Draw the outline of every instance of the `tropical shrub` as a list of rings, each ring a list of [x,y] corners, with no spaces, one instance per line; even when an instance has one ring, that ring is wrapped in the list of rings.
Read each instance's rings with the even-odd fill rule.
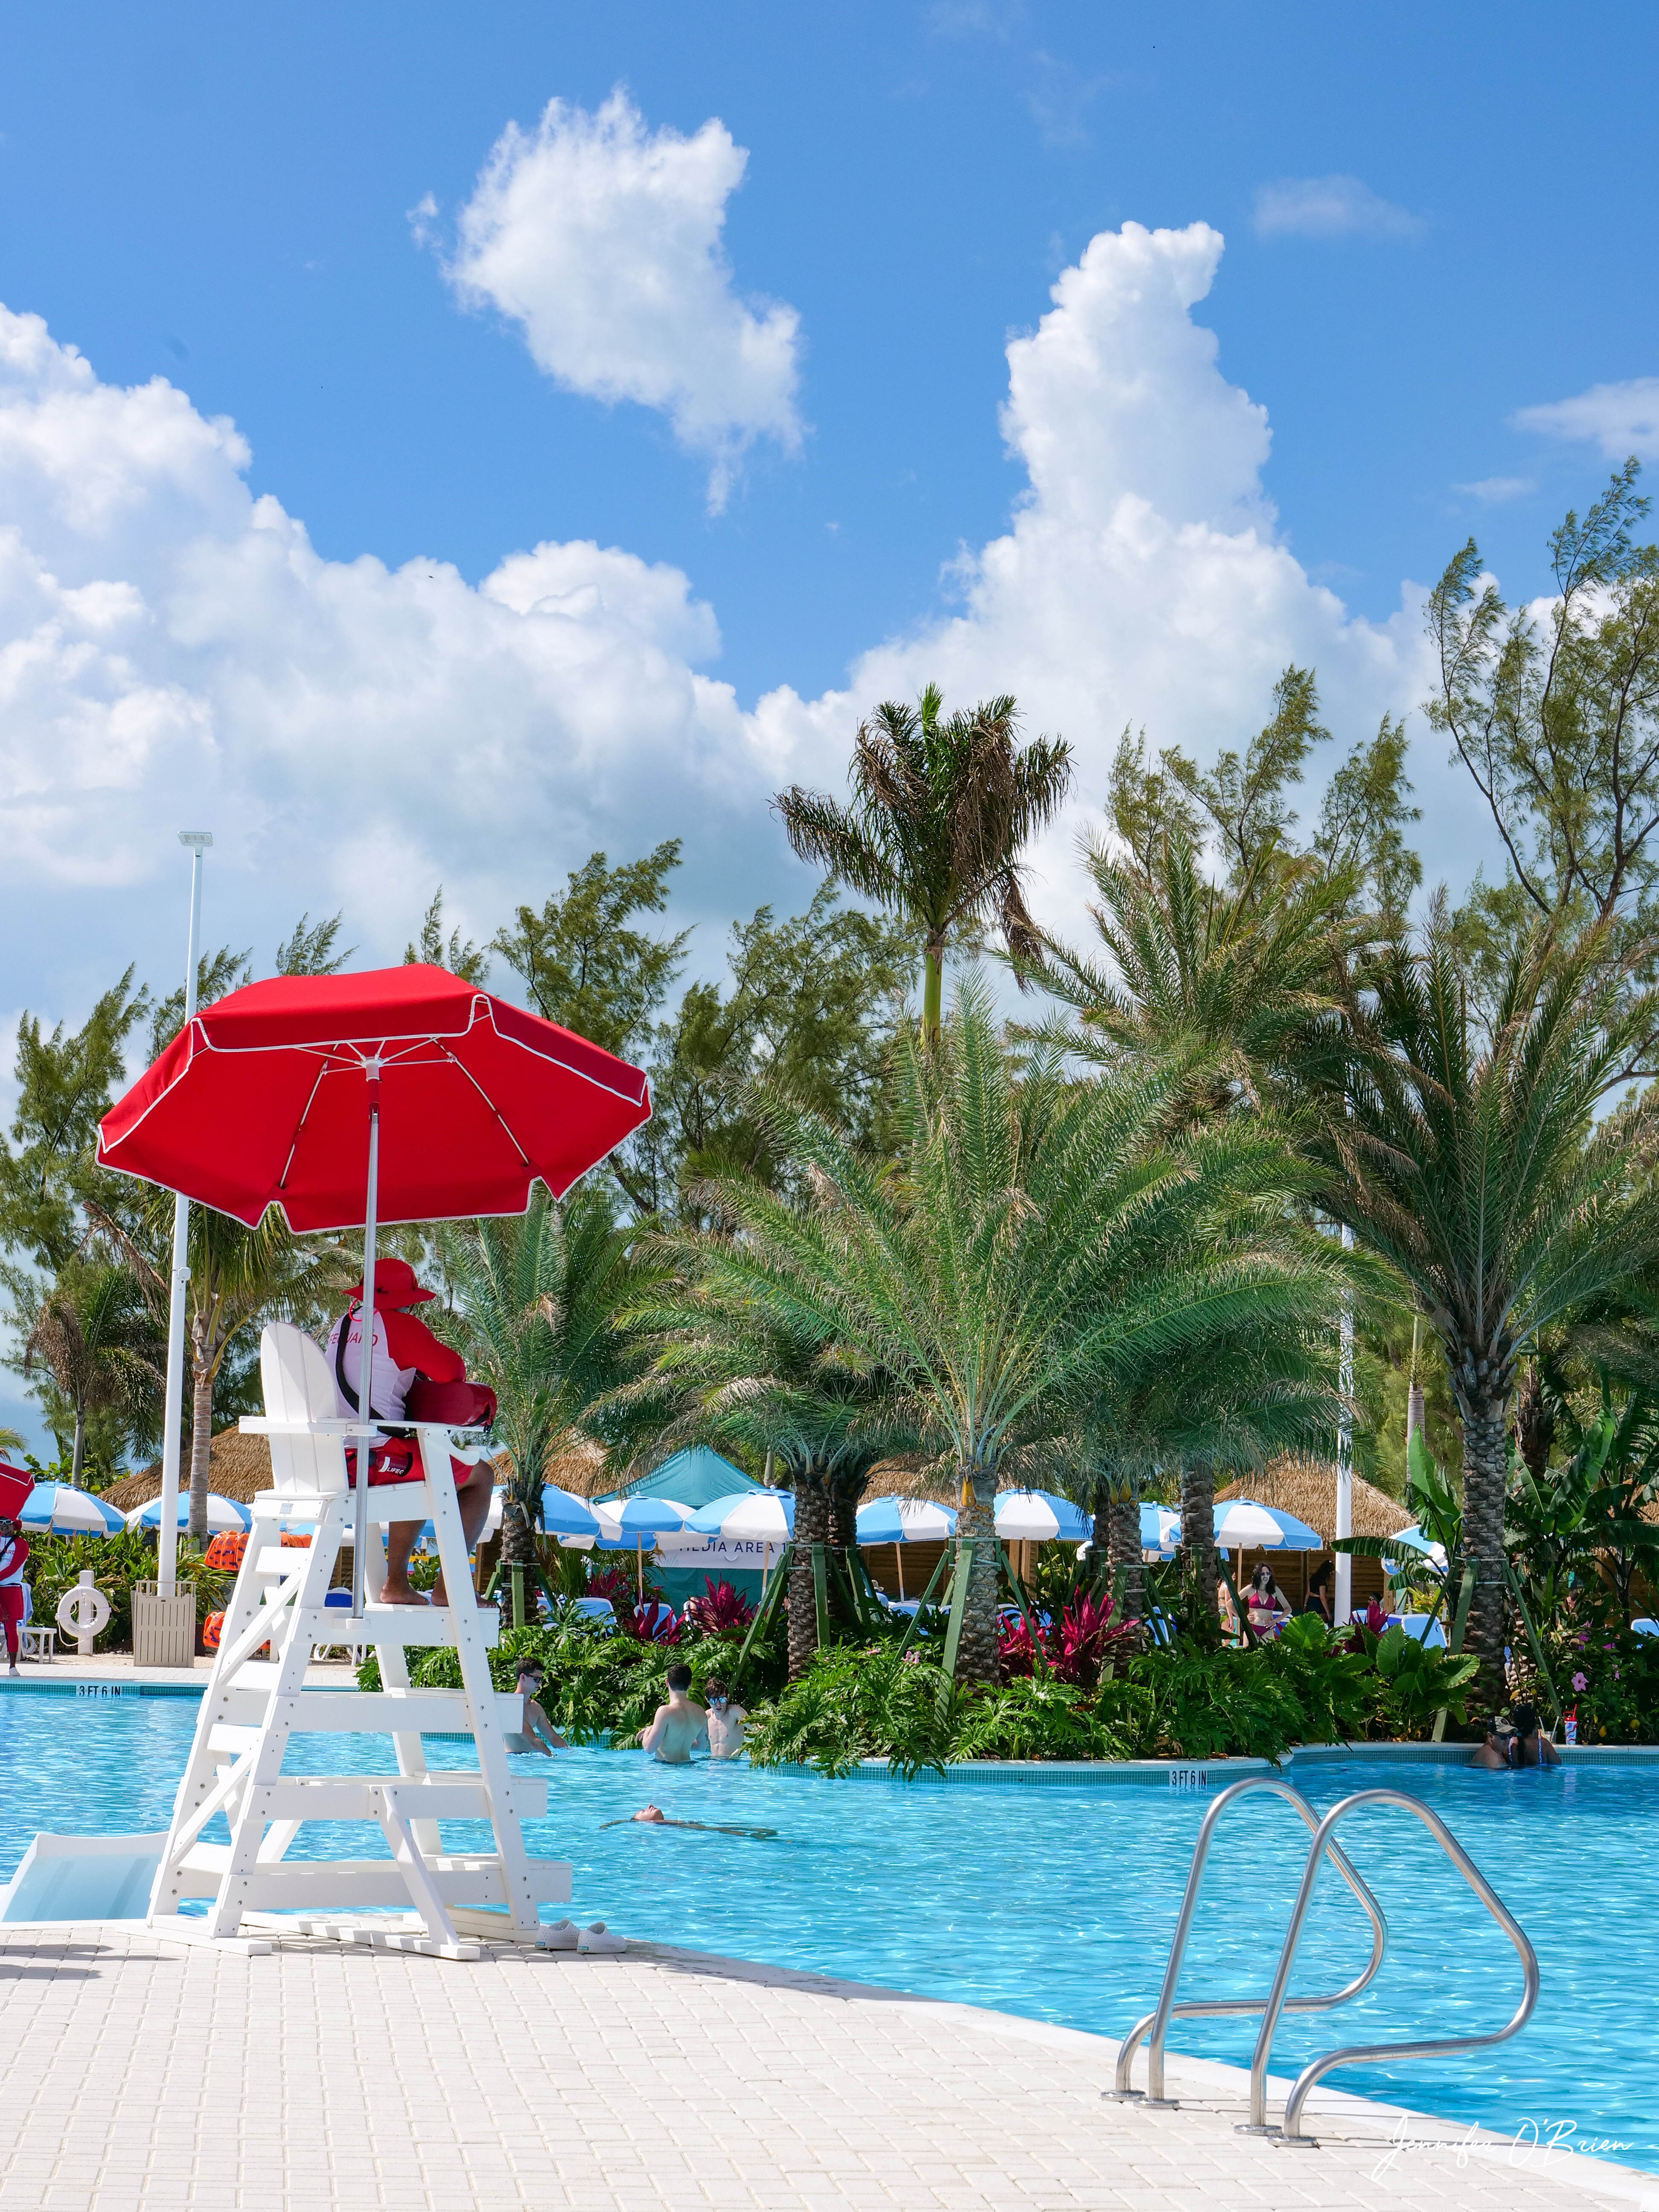
[[[1196,1760],[1239,1755],[1276,1759],[1289,1745],[1305,1739],[1304,1710],[1288,1674],[1264,1652],[1228,1650],[1205,1654],[1179,1648],[1148,1652],[1102,1684],[1097,1706],[1105,1724],[1133,1741],[1138,1756],[1176,1756]]]
[[[892,1771],[908,1775],[924,1767],[941,1768],[955,1755],[953,1723],[963,1698],[933,1661],[877,1644],[859,1648],[844,1645],[819,1650],[805,1672],[783,1689],[774,1704],[751,1711],[744,1741],[752,1765],[804,1764],[830,1775],[844,1774],[867,1757],[885,1757]]]
[[[1022,1676],[963,1701],[952,1742],[953,1759],[1100,1759],[1136,1755],[1134,1726],[1114,1728],[1103,1719],[1091,1692],[1071,1681]]]

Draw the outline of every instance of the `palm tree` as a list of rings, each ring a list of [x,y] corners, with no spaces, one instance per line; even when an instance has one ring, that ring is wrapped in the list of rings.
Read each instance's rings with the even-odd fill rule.
[[[622,1382],[629,1357],[628,1343],[614,1325],[620,1309],[639,1286],[626,1233],[617,1227],[602,1191],[584,1187],[557,1205],[538,1182],[525,1214],[446,1224],[435,1234],[438,1257],[454,1297],[453,1308],[434,1324],[464,1355],[470,1376],[494,1389],[497,1398],[496,1434],[507,1460],[501,1556],[507,1565],[532,1565],[548,1462],[575,1436],[596,1401]]]
[[[1334,1328],[1340,1293],[1358,1281],[1362,1273],[1291,1213],[1273,1228],[1284,1273],[1276,1307],[1194,1336],[1178,1357],[1154,1353],[1142,1372],[1083,1378],[1073,1461],[1094,1512],[1096,1547],[1108,1559],[1126,1616],[1144,1613],[1139,1499],[1142,1484],[1155,1468],[1180,1469],[1183,1555],[1212,1612],[1217,1587],[1212,1522],[1215,1468],[1261,1466],[1277,1452],[1328,1433],[1339,1414]],[[1214,1266],[1246,1254],[1261,1223],[1247,1216],[1231,1231],[1232,1251],[1220,1235],[1206,1255]]]
[[[796,785],[775,800],[793,850],[861,895],[911,920],[923,933],[925,964],[923,1030],[930,1046],[940,1031],[943,959],[952,933],[988,922],[995,924],[1017,962],[1030,963],[1039,957],[1042,941],[1024,905],[1019,856],[1028,841],[1056,815],[1070,785],[1071,749],[1063,740],[1042,738],[1018,745],[1016,702],[1005,695],[942,720],[942,694],[930,684],[915,708],[889,701],[857,732],[852,769],[854,799],[850,807]]]
[[[214,1388],[229,1345],[242,1329],[272,1318],[313,1323],[352,1279],[343,1249],[333,1239],[295,1237],[274,1206],[254,1229],[206,1206],[191,1207],[187,1250],[189,1279],[186,1321],[191,1390],[189,1534],[198,1542],[207,1541]],[[168,1312],[173,1194],[147,1185],[139,1205],[136,1231],[96,1205],[88,1209],[99,1230],[121,1251],[155,1316]]]
[[[1312,1146],[1321,1169],[1316,1203],[1353,1231],[1405,1279],[1443,1346],[1462,1431],[1466,1558],[1476,1574],[1467,1644],[1480,1663],[1480,1696],[1496,1701],[1504,1689],[1503,1531],[1509,1423],[1521,1361],[1547,1328],[1607,1297],[1659,1261],[1659,1193],[1651,1178],[1659,1126],[1659,1094],[1650,1093],[1596,1121],[1599,1104],[1656,1018],[1653,994],[1629,995],[1608,956],[1605,928],[1589,929],[1565,947],[1542,933],[1511,955],[1486,1030],[1481,1032],[1447,927],[1437,916],[1416,949],[1401,943],[1375,971],[1370,1005],[1350,1005],[1344,1103],[1324,1115]]]
[[[1221,1329],[1276,1326],[1286,1310],[1300,1310],[1308,1260],[1285,1247],[1289,1156],[1274,1130],[1241,1123],[1188,1140],[1158,1141],[1179,1071],[1075,1083],[1059,1049],[1040,1046],[1018,1076],[1002,1047],[984,989],[967,984],[933,1052],[905,1040],[897,1087],[898,1158],[891,1163],[863,1152],[819,1116],[774,1100],[767,1107],[782,1153],[803,1170],[805,1194],[798,1206],[748,1180],[721,1178],[714,1188],[721,1213],[732,1223],[749,1296],[760,1314],[816,1339],[852,1365],[890,1374],[925,1446],[948,1455],[961,1487],[959,1536],[975,1544],[957,1663],[969,1679],[994,1679],[996,1568],[991,1514],[999,1474],[1010,1455],[1063,1424],[1069,1398],[1085,1376],[1140,1375],[1155,1357],[1176,1359]]]
[[[71,1482],[79,1484],[83,1468],[88,1416],[114,1410],[137,1415],[163,1384],[163,1343],[158,1337],[137,1282],[126,1267],[106,1261],[71,1261],[34,1306],[24,1339],[21,1369],[26,1378],[45,1370],[72,1423]]]
[[[659,1452],[696,1440],[761,1459],[794,1492],[794,1559],[789,1586],[789,1672],[793,1680],[805,1671],[817,1648],[817,1603],[811,1547],[827,1544],[844,1553],[857,1540],[849,1524],[873,1466],[915,1442],[915,1427],[888,1375],[861,1369],[817,1329],[756,1298],[748,1240],[726,1231],[668,1232],[653,1243],[670,1260],[673,1279],[666,1293],[628,1316],[648,1334],[655,1355],[648,1374],[623,1396],[641,1404],[653,1401],[665,1416],[653,1442]]]
[[[1344,972],[1370,926],[1351,913],[1354,882],[1349,872],[1290,868],[1274,848],[1264,848],[1234,888],[1216,884],[1203,877],[1194,843],[1178,827],[1165,834],[1146,866],[1117,858],[1096,842],[1085,856],[1100,897],[1091,911],[1111,970],[1049,939],[1042,981],[1079,1018],[1070,1036],[1073,1051],[1100,1064],[1198,1051],[1179,1103],[1182,1117],[1194,1122],[1282,1099],[1313,1065],[1327,1065]]]

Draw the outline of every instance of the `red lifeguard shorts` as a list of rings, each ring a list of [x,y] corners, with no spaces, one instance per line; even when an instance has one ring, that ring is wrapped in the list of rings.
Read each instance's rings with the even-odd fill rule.
[[[401,1438],[391,1438],[370,1452],[368,1486],[372,1488],[423,1481],[426,1478],[416,1444]],[[473,1464],[451,1456],[451,1469],[458,1486],[465,1484],[473,1474]],[[357,1476],[358,1454],[349,1447],[346,1455],[349,1486],[355,1488]]]

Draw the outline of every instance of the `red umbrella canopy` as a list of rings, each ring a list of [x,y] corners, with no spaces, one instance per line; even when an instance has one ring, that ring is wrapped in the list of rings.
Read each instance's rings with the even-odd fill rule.
[[[514,1007],[434,966],[416,963],[360,974],[270,979],[233,993],[202,1012],[100,1121],[99,1162],[170,1188],[254,1226],[275,1203],[297,1233],[364,1224],[370,1102],[380,1108],[379,1219],[392,1222],[524,1212],[537,1177],[558,1197],[650,1115],[646,1075],[579,1036]]]

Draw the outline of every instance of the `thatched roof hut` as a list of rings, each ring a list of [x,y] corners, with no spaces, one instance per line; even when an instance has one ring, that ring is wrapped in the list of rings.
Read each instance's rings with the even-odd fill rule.
[[[955,1508],[960,1504],[960,1486],[934,1457],[922,1454],[904,1454],[878,1462],[871,1469],[864,1495],[871,1498],[890,1496],[932,1501]]]
[[[1279,1455],[1262,1470],[1216,1490],[1217,1500],[1244,1497],[1290,1513],[1310,1525],[1328,1544],[1334,1536],[1337,1473],[1335,1462],[1289,1452]],[[1356,1474],[1352,1478],[1352,1534],[1382,1538],[1393,1535],[1411,1523],[1413,1516],[1409,1509]]]
[[[269,1446],[264,1437],[246,1435],[232,1425],[213,1436],[210,1448],[210,1490],[242,1504],[250,1504],[258,1492],[270,1490],[273,1480]],[[590,1497],[607,1487],[606,1455],[602,1447],[584,1439],[577,1441],[549,1463],[545,1479],[580,1497]],[[159,1462],[120,1480],[101,1492],[104,1501],[125,1514],[160,1496],[161,1468]],[[189,1485],[188,1447],[179,1469],[181,1487]],[[497,1462],[504,1475],[505,1462]]]
[[[211,1438],[210,1448],[210,1490],[222,1496],[248,1504],[258,1492],[270,1490],[273,1480],[268,1442],[263,1437],[244,1435],[234,1426],[223,1429]],[[105,1503],[126,1514],[160,1496],[161,1468],[159,1462],[108,1486],[101,1494]],[[189,1462],[187,1446],[179,1468],[181,1489],[189,1484]]]

